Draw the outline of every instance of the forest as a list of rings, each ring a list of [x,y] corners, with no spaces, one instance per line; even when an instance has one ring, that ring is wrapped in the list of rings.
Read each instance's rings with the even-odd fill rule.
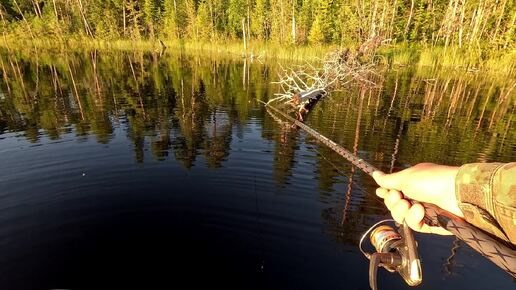
[[[44,39],[61,42],[70,39],[109,41],[122,39],[136,41],[146,40],[172,42],[180,40],[223,43],[227,41],[250,42],[256,41],[286,45],[320,45],[353,46],[375,38],[393,44],[408,43],[425,47],[445,47],[452,46],[469,50],[510,52],[514,50],[516,39],[515,25],[516,17],[516,1],[509,0],[370,0],[211,0],[2,0],[0,5],[1,29],[5,41]]]

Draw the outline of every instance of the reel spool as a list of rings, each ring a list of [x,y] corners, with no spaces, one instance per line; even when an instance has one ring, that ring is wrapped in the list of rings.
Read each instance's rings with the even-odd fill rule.
[[[383,220],[370,228],[362,237],[360,241],[359,247],[362,253],[370,260],[369,273],[369,280],[371,289],[377,290],[377,271],[381,266],[390,272],[398,272],[409,286],[418,286],[422,281],[422,276],[421,265],[417,250],[417,245],[414,239],[412,231],[406,224],[397,225],[396,229],[390,226],[381,224],[390,221],[395,222],[392,220]],[[368,235],[370,242],[377,252],[370,253],[366,253],[362,247],[363,242]]]

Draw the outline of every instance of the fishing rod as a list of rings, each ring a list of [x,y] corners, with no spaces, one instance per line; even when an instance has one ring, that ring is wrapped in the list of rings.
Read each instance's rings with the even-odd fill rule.
[[[421,263],[418,255],[416,243],[412,231],[405,222],[401,224],[396,224],[398,230],[382,224],[389,220],[384,220],[372,226],[361,238],[359,246],[361,252],[370,260],[369,275],[370,288],[377,290],[376,275],[378,267],[383,267],[389,271],[399,273],[409,286],[418,286],[422,281]],[[447,230],[516,279],[516,253],[515,246],[492,236],[467,222],[461,218],[432,204],[410,200],[413,203],[420,203],[425,210],[424,222],[430,226],[439,226]],[[372,173],[376,171],[382,171],[307,125],[269,104],[264,103],[270,115],[274,115],[271,110],[303,130],[311,136],[331,149],[355,166],[372,177]],[[372,244],[377,251],[373,253],[368,253],[363,250],[362,243],[368,235]]]

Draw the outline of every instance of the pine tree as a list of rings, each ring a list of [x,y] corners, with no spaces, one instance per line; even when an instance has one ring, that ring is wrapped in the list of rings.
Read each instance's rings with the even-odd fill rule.
[[[198,7],[196,20],[195,24],[196,28],[196,35],[197,39],[201,39],[205,40],[209,39],[213,37],[213,30],[212,23],[210,17],[209,8],[206,0],[201,0]]]
[[[181,22],[183,27],[186,27],[185,31],[185,35],[189,37],[196,37],[197,33],[195,25],[197,15],[196,8],[195,4],[196,4],[194,0],[185,0],[182,4],[182,8],[184,12],[184,18],[182,22]]]
[[[178,14],[177,0],[165,0],[163,6],[164,4],[164,19],[162,28],[162,32],[165,37],[169,38],[176,39],[180,37],[180,33],[178,23],[179,23]]]
[[[313,5],[314,7],[314,0],[303,0],[301,5],[300,14],[298,22],[299,23],[298,28],[299,43],[305,43],[308,41],[308,37],[314,20]]]
[[[271,15],[271,30],[270,34],[272,39],[276,41],[281,43],[286,42],[290,39],[291,15],[291,11],[292,7],[290,1],[280,0],[270,0],[270,10],[274,12]]]
[[[317,5],[315,19],[310,32],[309,39],[310,42],[319,44],[324,43],[331,41],[334,31],[335,31],[334,26],[335,20],[333,16],[331,11],[333,2],[332,0],[319,0]]]
[[[233,37],[238,36],[243,37],[242,32],[242,19],[245,19],[247,14],[247,0],[229,0],[227,12],[228,21],[227,32]]]
[[[144,0],[144,4],[143,7],[145,24],[146,24],[150,38],[153,39],[155,36],[155,29],[160,19],[161,14],[159,5],[156,0]]]
[[[269,39],[270,29],[270,17],[269,19],[270,4],[269,0],[256,0],[253,10],[252,17],[252,22],[251,29],[253,33],[258,39],[265,40]]]
[[[336,29],[340,35],[340,43],[347,46],[347,45],[360,42],[360,34],[358,28],[360,24],[359,23],[358,18],[355,12],[351,8],[351,7],[346,5],[340,9],[339,22]]]
[[[314,44],[321,44],[325,42],[325,36],[323,30],[323,28],[321,22],[320,17],[316,17],[316,18],[311,28],[310,33],[308,37],[309,43]]]

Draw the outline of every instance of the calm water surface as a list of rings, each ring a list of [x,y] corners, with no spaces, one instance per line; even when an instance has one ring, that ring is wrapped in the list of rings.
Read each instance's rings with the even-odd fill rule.
[[[368,262],[356,247],[361,234],[375,222],[389,215],[374,193],[375,186],[371,179],[301,131],[280,126],[256,100],[266,101],[279,89],[270,83],[276,80],[277,64],[182,56],[174,54],[108,53],[53,54],[36,52],[29,54],[3,52],[0,102],[0,289],[128,289],[197,289],[202,288],[247,289],[368,289]],[[516,159],[515,101],[514,78],[497,79],[486,75],[393,67],[373,89],[348,88],[323,100],[306,120],[308,124],[384,170],[395,170],[424,161],[457,165],[469,162],[512,161]],[[424,282],[418,289],[514,289],[516,285],[509,276],[453,237],[417,235],[424,269]],[[379,271],[379,289],[409,289],[398,276]]]

